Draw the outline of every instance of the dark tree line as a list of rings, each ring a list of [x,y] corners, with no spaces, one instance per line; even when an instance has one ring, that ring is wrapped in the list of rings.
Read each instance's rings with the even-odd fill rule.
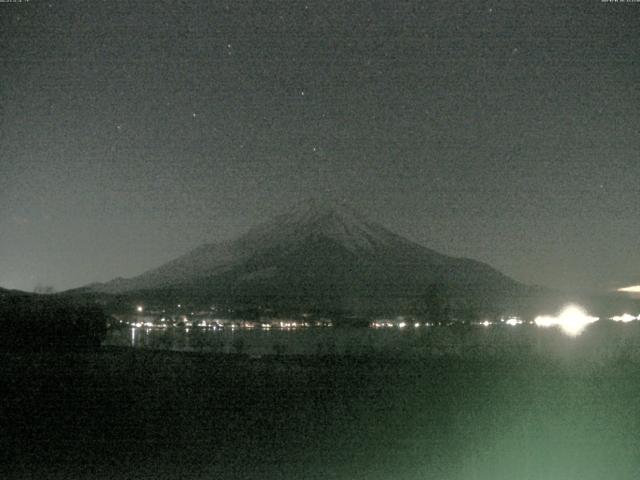
[[[0,348],[7,349],[54,349],[77,348],[94,348],[99,346],[106,335],[107,317],[99,306],[91,304],[80,304],[58,297],[34,295],[0,296]]]
[[[440,283],[434,283],[427,286],[422,294],[415,298],[411,306],[411,313],[418,318],[436,325],[448,324],[452,322],[456,324],[461,323],[466,324],[485,319],[496,320],[504,309],[498,300],[490,295],[476,292],[465,292]]]
[[[451,317],[451,302],[449,293],[443,284],[435,283],[427,286],[424,293],[415,301],[412,313],[420,318],[437,325],[447,323]]]

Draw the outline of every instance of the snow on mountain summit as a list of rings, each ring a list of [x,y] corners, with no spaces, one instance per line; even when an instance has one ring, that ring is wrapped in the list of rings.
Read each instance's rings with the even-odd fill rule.
[[[269,244],[274,245],[287,242],[303,241],[310,237],[323,237],[334,241],[350,250],[369,249],[388,243],[393,235],[380,226],[373,223],[346,204],[326,201],[324,202],[313,199],[309,199],[297,205],[288,212],[275,217],[274,219],[251,230],[242,238],[243,242],[261,247]]]

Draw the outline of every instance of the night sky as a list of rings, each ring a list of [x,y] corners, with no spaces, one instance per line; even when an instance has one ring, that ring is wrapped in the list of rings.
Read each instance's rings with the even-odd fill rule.
[[[395,232],[447,254],[471,257],[488,263],[521,282],[570,289],[610,289],[640,282],[640,3],[604,3],[599,0],[503,2],[479,1],[435,2],[301,2],[143,1],[40,2],[0,3],[0,287],[29,290],[48,284],[59,290],[138,273],[161,264],[206,241],[229,239],[310,196],[344,201]]]

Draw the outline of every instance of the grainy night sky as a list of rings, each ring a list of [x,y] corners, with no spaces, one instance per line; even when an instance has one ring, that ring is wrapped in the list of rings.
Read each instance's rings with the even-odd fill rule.
[[[230,238],[310,195],[343,200],[394,231],[444,253],[483,260],[520,281],[556,287],[605,289],[640,282],[640,218],[638,206],[640,171],[640,3],[604,3],[599,0],[503,2],[479,1],[437,2],[266,2],[142,1],[0,3],[0,287],[31,290],[38,284],[64,289],[119,276],[131,276],[158,265],[206,241]]]

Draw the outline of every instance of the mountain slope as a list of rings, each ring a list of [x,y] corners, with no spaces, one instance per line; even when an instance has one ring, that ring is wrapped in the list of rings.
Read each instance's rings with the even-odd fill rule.
[[[312,299],[325,299],[329,302],[347,298],[374,299],[394,297],[409,297],[422,294],[431,283],[445,284],[459,295],[475,295],[512,294],[522,286],[489,266],[477,261],[447,256],[410,241],[365,218],[346,206],[308,201],[288,212],[252,229],[234,241],[203,245],[176,259],[131,279],[119,279],[103,284],[89,286],[90,291],[106,293],[121,293],[163,290],[178,295],[194,295],[219,298],[291,298],[303,302]]]

